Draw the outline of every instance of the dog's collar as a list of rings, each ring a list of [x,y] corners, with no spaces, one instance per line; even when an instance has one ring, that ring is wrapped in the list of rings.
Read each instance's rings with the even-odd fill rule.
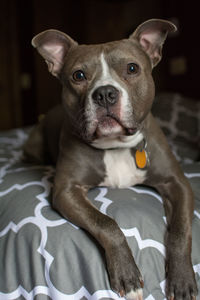
[[[147,151],[147,142],[142,132],[138,131],[134,136],[127,136],[119,137],[117,140],[116,138],[110,139],[103,138],[100,140],[96,140],[90,145],[98,149],[107,150],[112,150],[116,149],[129,148],[131,151],[134,157],[136,166],[138,169],[145,170],[149,164],[149,161]]]
[[[101,138],[101,143],[98,141],[93,142],[91,145],[96,148],[104,150],[112,150],[116,149],[129,148],[131,151],[133,155],[137,169],[145,170],[149,164],[149,161],[147,151],[147,142],[142,133],[138,131],[135,135],[134,140],[130,137],[124,137],[120,139],[114,139],[109,141],[106,139]],[[108,146],[113,145],[110,147]]]
[[[143,138],[141,142],[138,143],[135,147],[131,148],[131,153],[132,151],[135,160],[135,164],[137,168],[142,170],[146,170],[149,164],[149,160],[147,150],[147,142],[145,138]],[[109,150],[120,149],[118,148],[109,148],[111,149],[106,149]]]

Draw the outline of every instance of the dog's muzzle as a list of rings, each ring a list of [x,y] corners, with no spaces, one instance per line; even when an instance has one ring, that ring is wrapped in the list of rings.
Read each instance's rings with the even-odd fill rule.
[[[121,135],[132,135],[136,132],[136,128],[131,126],[126,126],[123,121],[122,116],[122,111],[123,111],[121,98],[123,94],[117,88],[112,85],[104,85],[100,86],[94,90],[91,96],[93,102],[95,106],[96,114],[96,118],[97,122],[94,136],[95,138],[106,137],[113,137]]]

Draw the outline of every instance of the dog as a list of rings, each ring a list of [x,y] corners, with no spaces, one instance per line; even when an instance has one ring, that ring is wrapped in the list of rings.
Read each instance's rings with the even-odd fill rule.
[[[53,193],[52,205],[62,216],[91,234],[105,250],[106,264],[112,290],[128,299],[137,300],[143,299],[142,292],[143,280],[124,235],[114,220],[108,216],[101,213],[87,198],[87,193],[90,188],[97,186],[103,186],[123,188],[137,184],[144,184],[157,189],[163,199],[167,222],[166,253],[166,291],[167,299],[174,300],[187,300],[196,299],[197,287],[191,261],[191,255],[192,235],[191,231],[194,203],[192,190],[179,165],[169,147],[164,135],[151,114],[151,109],[155,93],[155,88],[152,76],[152,70],[161,60],[163,45],[168,33],[176,31],[176,26],[169,21],[158,19],[152,19],[140,24],[129,38],[117,41],[94,45],[80,45],[67,35],[57,30],[46,30],[33,38],[32,44],[46,61],[50,73],[59,79],[62,85],[62,105],[51,111],[45,117],[32,132],[25,146],[24,153],[30,159],[41,162],[47,159],[56,164],[56,172]]]

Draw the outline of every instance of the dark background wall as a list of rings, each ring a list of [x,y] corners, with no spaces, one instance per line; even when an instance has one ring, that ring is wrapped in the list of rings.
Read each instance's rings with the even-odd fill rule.
[[[178,92],[190,97],[200,99],[200,87],[199,78],[200,62],[199,55],[200,51],[198,13],[198,1],[189,2],[185,0],[181,1],[167,0],[62,0],[53,1],[48,0],[2,0],[0,14],[0,129],[5,129],[33,124],[37,121],[38,117],[60,101],[60,83],[48,73],[46,66],[42,59],[31,46],[30,41],[34,35],[46,29],[53,28],[64,31],[80,43],[99,43],[126,37],[142,22],[150,18],[164,18],[174,21],[179,27],[178,33],[169,37],[164,47],[163,59],[153,72],[156,83],[156,91],[171,91]]]

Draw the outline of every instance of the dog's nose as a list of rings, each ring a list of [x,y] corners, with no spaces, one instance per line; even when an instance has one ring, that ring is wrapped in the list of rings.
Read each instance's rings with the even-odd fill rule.
[[[94,91],[92,95],[92,97],[95,103],[98,104],[98,105],[106,108],[107,107],[113,105],[118,101],[119,97],[119,92],[114,86],[110,85],[105,85],[107,86],[101,86]]]

